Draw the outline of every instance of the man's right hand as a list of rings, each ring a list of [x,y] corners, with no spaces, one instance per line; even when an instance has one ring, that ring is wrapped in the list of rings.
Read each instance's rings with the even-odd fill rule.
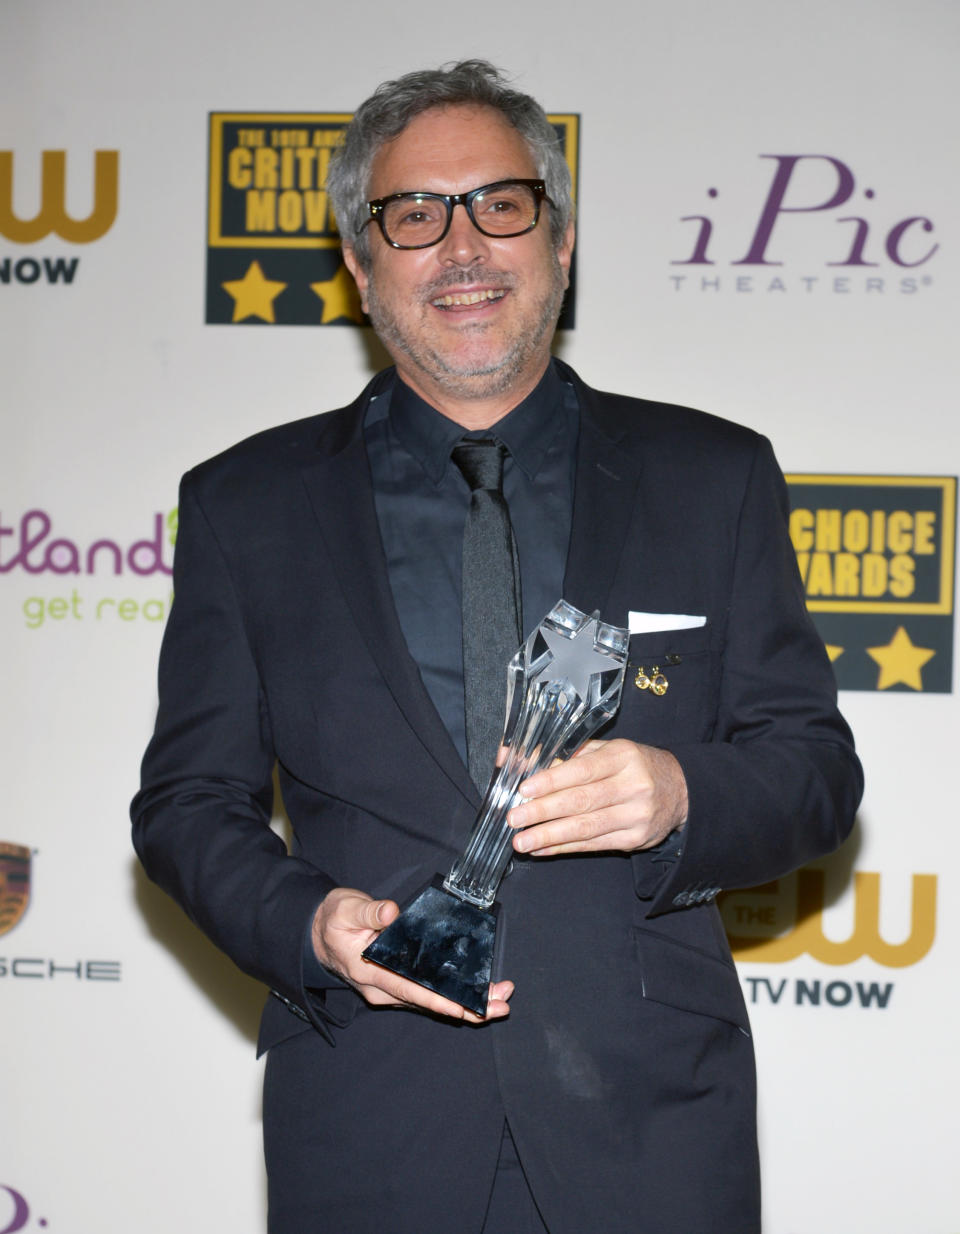
[[[482,1024],[507,1015],[514,987],[511,981],[491,982],[486,1017],[481,1018],[457,1004],[362,957],[362,953],[372,940],[400,914],[399,906],[392,900],[375,900],[362,891],[340,887],[330,892],[317,909],[312,926],[313,947],[319,962],[358,991],[371,1006],[394,1006],[429,1012],[476,1024]]]

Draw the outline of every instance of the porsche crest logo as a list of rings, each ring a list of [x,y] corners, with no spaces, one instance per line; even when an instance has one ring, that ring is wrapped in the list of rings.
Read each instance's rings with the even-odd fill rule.
[[[25,914],[30,896],[31,851],[27,847],[0,841],[0,935],[6,934],[16,926]]]

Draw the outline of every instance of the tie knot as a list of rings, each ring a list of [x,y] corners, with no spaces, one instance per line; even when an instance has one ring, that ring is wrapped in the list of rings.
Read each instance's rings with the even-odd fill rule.
[[[504,459],[507,453],[506,447],[492,439],[463,439],[452,450],[452,459],[460,470],[472,491],[480,489],[500,491],[502,486],[503,468]]]

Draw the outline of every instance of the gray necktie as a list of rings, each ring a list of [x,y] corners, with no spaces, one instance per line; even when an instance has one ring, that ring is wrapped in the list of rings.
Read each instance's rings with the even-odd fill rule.
[[[504,727],[507,665],[521,643],[519,563],[508,510],[502,491],[503,462],[508,450],[494,439],[463,440],[454,447],[451,456],[471,487],[471,502],[464,529],[461,599],[466,735],[469,773],[482,794],[486,790]]]

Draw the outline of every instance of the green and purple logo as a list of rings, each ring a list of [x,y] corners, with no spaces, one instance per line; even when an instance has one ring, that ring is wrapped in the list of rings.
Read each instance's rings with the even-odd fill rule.
[[[0,514],[0,578],[10,582],[30,580],[31,590],[55,578],[61,583],[55,591],[22,595],[20,602],[26,626],[31,630],[58,624],[64,627],[80,622],[105,624],[117,621],[163,623],[173,600],[169,584],[178,524],[178,509],[155,513],[129,536],[90,536],[65,535],[46,509],[35,507],[14,516]],[[144,596],[143,582],[161,580],[164,585],[161,591]],[[118,578],[125,579],[122,592],[113,586]]]

